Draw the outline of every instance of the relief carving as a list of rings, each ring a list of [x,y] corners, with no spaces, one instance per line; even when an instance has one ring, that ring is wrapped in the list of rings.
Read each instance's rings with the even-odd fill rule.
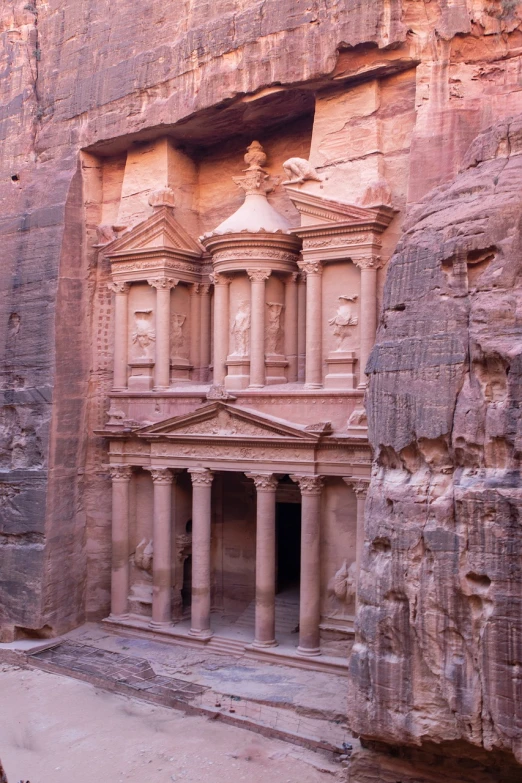
[[[333,335],[335,336],[337,344],[336,351],[343,351],[347,350],[347,342],[350,335],[350,327],[357,325],[358,318],[354,310],[354,304],[359,296],[356,295],[352,296],[344,295],[337,297],[341,303],[338,308],[336,314],[328,322],[330,326],[333,326]]]
[[[237,356],[247,356],[249,352],[250,320],[251,319],[250,310],[250,303],[244,299],[240,304],[234,318],[231,329],[231,333],[233,337],[233,350],[232,355]]]
[[[171,315],[171,358],[178,357],[188,358],[188,349],[183,328],[186,321],[186,315],[184,314],[173,312]]]
[[[267,354],[282,354],[282,343],[283,333],[281,321],[281,317],[283,308],[282,304],[275,302],[267,302],[268,312],[268,321],[266,326],[265,349]]]
[[[132,342],[131,359],[138,360],[147,360],[153,358],[153,351],[155,340],[155,333],[153,325],[153,310],[136,310],[134,313],[134,327],[131,340]]]
[[[340,568],[328,582],[327,593],[330,603],[330,616],[337,616],[345,613],[355,599],[356,591],[356,564],[354,560],[348,568],[346,559]]]

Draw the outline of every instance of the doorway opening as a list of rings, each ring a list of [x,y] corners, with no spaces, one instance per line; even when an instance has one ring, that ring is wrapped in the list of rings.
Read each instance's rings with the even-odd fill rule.
[[[282,502],[276,504],[276,538],[277,560],[277,593],[294,593],[298,596],[300,581],[301,555],[301,505],[297,503],[288,503]]]
[[[184,560],[183,565],[183,583],[181,591],[182,603],[182,608],[184,613],[191,607],[192,587],[192,555],[188,555]]]

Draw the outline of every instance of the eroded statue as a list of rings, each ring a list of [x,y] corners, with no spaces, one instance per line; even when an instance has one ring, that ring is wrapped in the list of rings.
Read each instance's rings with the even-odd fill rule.
[[[265,348],[267,354],[278,354],[282,353],[281,343],[282,335],[281,315],[283,308],[282,304],[275,302],[267,302],[268,312],[268,321],[266,328]]]
[[[186,315],[178,313],[172,313],[171,318],[171,352],[172,356],[179,356],[183,357],[185,354],[185,337],[183,329],[186,319]]]
[[[333,326],[333,334],[337,341],[336,351],[342,351],[347,349],[346,343],[350,335],[350,327],[357,325],[358,318],[354,311],[354,304],[358,298],[357,295],[352,296],[344,295],[337,297],[341,303],[338,307],[336,314],[328,322],[330,326]]]
[[[323,182],[323,177],[320,176],[312,165],[305,159],[295,157],[287,160],[283,163],[283,168],[288,178],[287,180],[283,181],[282,185],[301,184],[308,180]]]
[[[137,568],[148,573],[152,573],[153,559],[153,543],[152,539],[148,541],[146,539],[142,539],[136,547],[136,550],[134,556],[134,563]]]
[[[330,610],[332,615],[341,614],[353,603],[356,593],[356,564],[354,560],[348,567],[346,559],[342,565],[329,581],[327,588],[327,594],[330,600],[331,606]]]
[[[134,329],[132,334],[133,358],[138,359],[148,359],[152,358],[152,350],[155,339],[155,332],[153,328],[152,310],[137,310],[134,314],[135,323],[134,324]]]
[[[231,330],[233,337],[233,355],[242,356],[247,356],[249,352],[249,348],[250,314],[250,306],[247,300],[240,301],[240,303],[235,315]]]

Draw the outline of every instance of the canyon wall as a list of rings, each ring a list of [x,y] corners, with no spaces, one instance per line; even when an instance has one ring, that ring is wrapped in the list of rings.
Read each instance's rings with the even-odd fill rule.
[[[438,780],[459,768],[462,779],[507,780],[514,758],[521,762],[520,665],[519,457],[520,231],[522,8],[508,0],[384,0],[378,3],[359,0],[236,0],[167,2],[120,0],[23,0],[0,9],[0,285],[0,638],[60,633],[106,605],[106,586],[89,583],[88,567],[107,543],[107,530],[97,539],[103,500],[91,494],[97,480],[86,456],[92,434],[92,391],[109,378],[109,369],[93,369],[91,335],[95,333],[96,227],[102,220],[102,160],[118,171],[118,158],[133,146],[167,135],[176,142],[206,146],[264,134],[316,107],[310,158],[337,178],[341,198],[360,198],[366,172],[386,177],[398,215],[385,237],[389,254],[398,246],[387,270],[378,340],[369,365],[368,420],[376,461],[368,500],[355,649],[351,661],[350,721],[369,749],[354,765],[354,781],[381,780]],[[403,767],[379,760],[395,747],[416,748]],[[412,764],[429,770],[415,777],[405,768]]]

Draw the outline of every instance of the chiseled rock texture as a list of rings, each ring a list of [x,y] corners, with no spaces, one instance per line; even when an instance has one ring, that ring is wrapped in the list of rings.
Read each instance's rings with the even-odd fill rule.
[[[437,743],[491,765],[491,780],[511,780],[501,762],[513,757],[522,763],[522,561],[519,553],[522,530],[522,486],[519,467],[522,447],[522,190],[522,114],[496,124],[476,138],[466,155],[460,172],[451,183],[432,190],[412,211],[388,270],[380,329],[369,367],[371,375],[367,400],[371,441],[375,450],[374,471],[367,504],[365,553],[362,568],[357,642],[351,659],[353,726],[364,738],[402,745]]]

